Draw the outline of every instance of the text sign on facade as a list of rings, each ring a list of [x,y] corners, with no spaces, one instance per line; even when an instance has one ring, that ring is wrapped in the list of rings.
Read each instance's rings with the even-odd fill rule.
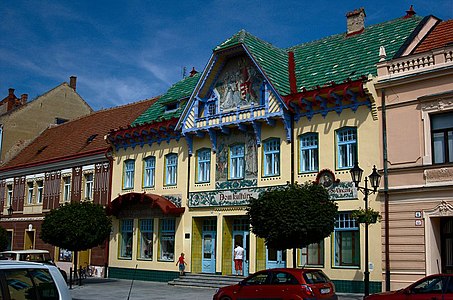
[[[259,194],[258,192],[246,190],[241,190],[236,192],[228,191],[223,191],[215,195],[215,200],[216,198],[217,203],[221,203],[226,204],[229,202],[237,203],[238,202],[242,202],[247,203],[249,202],[251,198],[258,198]]]
[[[331,186],[328,190],[331,199],[336,201],[337,200],[342,200],[357,199],[357,190],[355,187],[353,182],[340,182],[337,184],[335,184]]]

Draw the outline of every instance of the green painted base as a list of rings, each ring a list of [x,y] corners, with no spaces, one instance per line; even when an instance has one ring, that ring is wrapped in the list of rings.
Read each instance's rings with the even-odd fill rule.
[[[111,278],[135,280],[152,281],[163,282],[167,282],[179,277],[179,272],[165,271],[150,270],[136,269],[109,267],[108,270],[108,277]]]
[[[364,282],[362,281],[356,281],[336,280],[332,280],[335,285],[336,292],[341,293],[354,293],[363,294],[364,292]],[[382,283],[380,282],[370,282],[369,291],[370,289],[370,294],[377,293],[382,291]]]

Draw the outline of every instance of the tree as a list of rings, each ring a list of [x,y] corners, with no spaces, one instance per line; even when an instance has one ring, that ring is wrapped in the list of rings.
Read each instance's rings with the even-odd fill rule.
[[[74,251],[74,270],[76,270],[78,265],[77,258],[78,251],[86,250],[103,244],[110,234],[112,224],[111,219],[107,216],[104,208],[100,205],[85,201],[83,202],[75,202],[66,204],[56,209],[51,210],[44,218],[42,225],[40,237],[45,242],[58,247],[72,251]]]
[[[317,243],[332,233],[334,229],[338,208],[336,203],[329,199],[329,195],[326,189],[321,185],[313,183],[306,183],[301,185],[297,184],[289,184],[283,188],[267,191],[263,193],[257,198],[251,199],[247,208],[247,213],[250,219],[251,229],[253,233],[259,237],[264,239],[267,246],[279,250],[294,249],[293,254],[293,265],[296,266],[296,248],[303,248],[313,243]]]
[[[8,238],[8,234],[6,229],[0,226],[0,251],[5,251],[8,247],[9,242]]]

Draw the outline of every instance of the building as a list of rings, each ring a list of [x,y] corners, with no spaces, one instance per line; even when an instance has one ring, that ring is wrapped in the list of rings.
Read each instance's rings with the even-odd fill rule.
[[[28,94],[22,94],[20,99],[14,95],[15,90],[11,88],[7,97],[0,101],[0,166],[8,161],[49,126],[62,123],[84,115],[90,114],[92,111],[91,107],[84,101],[76,91],[76,76],[71,76],[69,85],[66,81],[33,100],[27,102],[28,98]]]
[[[68,270],[71,265],[72,253],[64,249],[58,249],[43,242],[40,238],[41,223],[45,213],[67,202],[90,201],[107,207],[110,201],[111,170],[113,161],[110,154],[110,147],[104,138],[112,130],[127,126],[154,103],[156,99],[151,99],[109,109],[98,111],[47,129],[0,169],[0,199],[3,208],[1,212],[0,225],[8,231],[10,240],[10,248],[14,250],[27,249],[42,249],[49,250],[60,267]],[[80,252],[78,261],[83,268],[89,265],[103,267],[107,262],[108,248],[107,244],[87,251]]]
[[[285,260],[292,252],[266,248],[264,241],[251,234],[245,208],[250,197],[256,197],[264,191],[293,182],[315,181],[324,185],[340,207],[336,227],[332,236],[317,244],[297,251],[297,266],[312,266],[322,268],[335,281],[338,291],[361,292],[363,288],[364,253],[363,244],[364,229],[351,218],[351,211],[365,205],[351,180],[349,172],[356,160],[370,174],[374,165],[381,169],[379,135],[379,122],[373,78],[377,74],[376,65],[379,61],[379,48],[384,45],[389,57],[405,52],[416,35],[423,35],[431,17],[421,18],[409,12],[405,17],[364,28],[365,11],[360,9],[347,14],[348,32],[285,49],[278,48],[244,31],[240,31],[215,48],[207,65],[201,74],[196,74],[177,83],[154,105],[128,128],[113,132],[108,138],[114,149],[115,163],[113,167],[111,212],[115,216],[113,235],[110,242],[109,277],[138,278],[150,280],[168,280],[178,276],[174,258],[184,251],[192,273],[233,274],[233,246],[240,243],[245,249],[245,275],[266,268],[292,266],[292,262]],[[381,247],[370,247],[371,291],[380,291],[382,287]],[[381,224],[370,225],[370,242],[381,245]],[[379,211],[380,203],[372,195],[369,206]]]
[[[383,213],[386,217],[383,223],[383,263],[386,267],[386,285],[392,289],[397,289],[423,276],[441,272],[451,274],[453,263],[452,249],[453,223],[453,48],[453,20],[443,21],[433,18],[427,24],[428,34],[414,42],[398,57],[386,60],[385,49],[381,52],[383,61],[378,64],[378,73],[376,87],[378,95],[377,101],[381,131],[381,143],[383,151],[384,184],[381,199]]]

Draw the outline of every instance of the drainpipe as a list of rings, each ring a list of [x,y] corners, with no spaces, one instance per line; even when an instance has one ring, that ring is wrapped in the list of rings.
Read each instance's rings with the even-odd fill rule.
[[[386,106],[385,89],[382,89],[382,119],[383,141],[383,156],[384,178],[384,208],[385,230],[385,285],[386,291],[391,291],[390,270],[389,230],[389,204],[388,181],[388,172],[387,139],[386,116]]]
[[[294,156],[294,144],[295,146],[294,139],[294,133],[295,125],[294,114],[290,112],[291,124],[291,129],[290,127],[291,133],[291,138],[290,142],[291,146],[291,184],[295,184],[295,172],[294,167],[295,169]],[[294,247],[293,250],[293,268],[297,268],[297,248]]]
[[[111,200],[112,189],[113,169],[113,149],[111,146],[105,153],[105,157],[108,159],[109,163],[109,182],[108,193],[107,197],[108,201],[107,206],[110,204]],[[105,240],[104,255],[105,258],[104,263],[104,278],[108,278],[107,274],[109,257],[109,240]]]

